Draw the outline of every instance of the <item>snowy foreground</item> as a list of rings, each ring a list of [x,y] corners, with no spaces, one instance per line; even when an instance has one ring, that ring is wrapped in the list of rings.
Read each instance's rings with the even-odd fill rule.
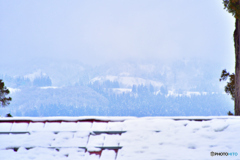
[[[214,160],[223,159],[228,160],[232,160],[240,159],[240,117],[223,116],[219,117],[145,117],[141,118],[131,117],[53,117],[37,118],[27,117],[5,118],[0,118],[0,160],[28,160],[32,159],[43,160],[101,160],[186,160],[203,160],[207,159]],[[210,152],[216,152],[224,155],[219,155],[211,156]]]

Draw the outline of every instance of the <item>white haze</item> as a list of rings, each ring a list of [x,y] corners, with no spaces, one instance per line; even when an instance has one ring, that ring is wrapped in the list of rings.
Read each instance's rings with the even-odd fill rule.
[[[125,0],[111,1],[106,0],[102,1],[79,1],[75,0],[67,1],[18,1],[0,1],[0,53],[4,60],[1,64],[1,68],[7,66],[11,68],[18,67],[29,66],[38,68],[34,62],[43,63],[47,60],[53,61],[57,60],[63,63],[70,61],[75,61],[93,65],[97,65],[112,61],[127,60],[154,60],[164,62],[172,62],[176,60],[185,58],[198,59],[212,63],[219,63],[233,71],[234,65],[234,53],[232,35],[234,28],[234,18],[223,9],[222,1],[217,0],[191,1],[180,1],[176,0],[168,1],[159,1],[155,0],[147,1],[139,0],[129,1]]]

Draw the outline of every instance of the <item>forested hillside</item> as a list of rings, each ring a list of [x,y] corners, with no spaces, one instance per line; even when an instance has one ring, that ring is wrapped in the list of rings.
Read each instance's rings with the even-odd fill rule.
[[[66,82],[66,78],[61,79],[66,72],[61,73],[47,70],[39,69],[29,74],[13,76],[12,75],[2,74],[0,78],[4,80],[9,88],[13,99],[9,107],[0,110],[3,116],[6,112],[10,112],[15,116],[71,116],[90,115],[123,116],[188,116],[201,115],[205,116],[210,115],[227,115],[227,112],[234,110],[230,96],[223,93],[224,84],[217,81],[221,72],[212,74],[216,70],[212,65],[213,71],[209,71],[206,66],[191,62],[180,61],[169,66],[151,63],[152,64],[130,63],[128,62],[105,65],[97,67],[83,67],[80,71],[78,66],[74,68],[71,63],[69,65],[73,70],[68,73],[73,78]],[[182,71],[178,68],[183,68],[185,72]]]

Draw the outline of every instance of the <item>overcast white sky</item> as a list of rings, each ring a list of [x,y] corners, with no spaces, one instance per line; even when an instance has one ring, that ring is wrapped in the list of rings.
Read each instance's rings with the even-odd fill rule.
[[[147,59],[162,60],[171,62],[176,59],[183,58],[193,58],[214,61],[225,62],[227,67],[234,68],[234,53],[233,42],[234,18],[223,9],[222,0],[202,0],[200,1],[188,0],[103,0],[99,1],[95,0],[50,0],[33,1],[27,0],[23,1],[15,0],[8,1],[0,0],[0,51],[1,57],[6,58],[3,62],[11,64],[20,63],[24,64],[26,60],[35,59],[43,60],[46,59],[75,60],[89,64],[100,64],[114,60],[137,59],[143,60]]]

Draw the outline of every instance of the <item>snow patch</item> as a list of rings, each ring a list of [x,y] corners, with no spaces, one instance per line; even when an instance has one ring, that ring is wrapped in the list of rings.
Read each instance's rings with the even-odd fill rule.
[[[161,91],[159,90],[155,92],[154,91],[154,95],[158,95],[158,94],[162,95]]]
[[[132,89],[126,88],[115,88],[111,89],[114,90],[112,91],[118,94],[127,93],[132,92]]]
[[[42,76],[46,76],[46,73],[43,73],[40,69],[35,72],[31,74],[25,75],[24,78],[25,78],[28,79],[26,78],[30,79],[31,82],[33,82],[35,78],[42,77]]]
[[[127,88],[131,88],[134,85],[153,85],[154,87],[158,87],[158,88],[162,86],[164,84],[162,83],[157,81],[149,80],[137,77],[133,77],[123,76],[122,77],[118,76],[113,76],[110,75],[106,76],[102,76],[93,78],[90,82],[91,83],[93,83],[97,81],[101,82],[101,83],[108,80],[112,82],[116,81],[123,85],[123,86]]]
[[[60,87],[52,86],[47,86],[43,87],[40,87],[40,89],[58,89]]]
[[[206,95],[209,93],[207,92],[200,92],[194,91],[196,92],[190,91],[186,91],[181,94],[180,94],[173,90],[169,90],[167,95],[164,97],[174,96],[175,97],[179,97],[186,96],[191,98],[191,96],[197,96]],[[158,94],[161,94],[160,90],[154,93],[157,95]],[[218,94],[216,92],[212,92],[211,94]]]
[[[202,94],[199,92],[189,92],[189,91],[184,94],[185,95],[188,97],[195,96],[200,96]]]
[[[22,90],[17,88],[12,88],[8,87],[8,88],[10,92],[10,94],[13,93],[20,92]]]
[[[179,94],[172,90],[169,90],[167,95],[164,97],[174,96],[175,97],[179,97],[177,96],[181,97],[182,95],[183,94]]]

